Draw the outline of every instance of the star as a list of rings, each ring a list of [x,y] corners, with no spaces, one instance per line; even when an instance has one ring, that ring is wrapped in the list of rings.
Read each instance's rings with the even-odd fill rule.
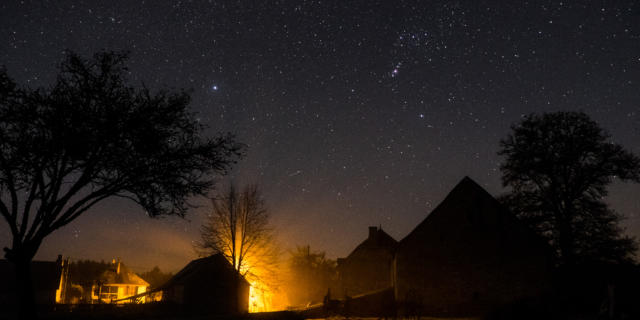
[[[391,72],[391,77],[394,78],[397,76],[398,76],[401,65],[402,67],[402,62],[398,62],[395,66],[393,70]]]

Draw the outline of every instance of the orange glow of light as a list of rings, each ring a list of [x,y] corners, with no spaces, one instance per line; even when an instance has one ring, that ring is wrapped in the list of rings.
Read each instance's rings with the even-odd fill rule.
[[[273,276],[263,268],[257,259],[257,257],[252,255],[244,256],[241,263],[240,255],[235,255],[235,266],[240,266],[238,271],[243,275],[250,285],[249,294],[249,303],[248,310],[250,313],[274,311],[273,304],[273,291],[267,283]],[[241,248],[240,235],[236,236],[236,248]],[[230,251],[227,251],[227,256],[232,257],[233,256]],[[233,258],[228,258],[232,261],[233,261]]]
[[[269,292],[265,290],[255,286],[253,284],[250,286],[249,307],[249,311],[250,313],[270,311],[270,296]]]
[[[246,274],[246,280],[250,283],[249,298],[249,313],[262,312],[273,311],[272,304],[273,294],[269,286],[265,284],[260,276],[259,271],[261,270],[257,270],[253,267],[252,272]],[[247,268],[252,269],[246,264]]]

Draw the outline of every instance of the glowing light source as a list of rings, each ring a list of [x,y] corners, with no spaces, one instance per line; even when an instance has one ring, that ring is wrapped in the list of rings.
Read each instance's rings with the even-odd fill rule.
[[[263,289],[253,285],[250,286],[249,305],[249,311],[250,313],[270,311],[270,304],[269,293]]]
[[[254,275],[246,278],[250,282],[249,301],[249,313],[262,312],[273,311],[272,304],[273,293],[272,293],[270,288],[258,277]]]

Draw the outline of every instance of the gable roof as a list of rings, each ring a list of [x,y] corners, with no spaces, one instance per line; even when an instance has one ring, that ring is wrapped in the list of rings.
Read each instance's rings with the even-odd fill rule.
[[[537,246],[545,246],[544,241],[512,214],[507,211],[500,203],[483,188],[469,177],[465,176],[451,191],[439,205],[412,231],[401,241],[399,246],[403,247],[407,242],[416,242],[425,245],[437,245],[429,241],[424,241],[438,237],[477,239],[479,237],[496,239],[501,242],[513,240],[524,241]]]
[[[396,240],[380,228],[377,228],[369,237],[359,244],[347,257],[347,259],[356,255],[360,252],[367,251],[373,249],[373,250],[384,248],[388,249],[393,250],[398,243]],[[375,228],[374,226],[369,228]]]
[[[222,254],[218,253],[207,257],[197,259],[190,262],[170,279],[164,284],[153,291],[157,291],[179,284],[183,284],[199,280],[200,275],[217,275],[223,277],[239,278],[248,285],[249,284],[243,276],[233,268],[233,267]]]
[[[99,279],[104,285],[115,284],[130,285],[145,286],[149,286],[149,283],[144,280],[128,268],[122,262],[118,262],[114,264],[100,275]]]

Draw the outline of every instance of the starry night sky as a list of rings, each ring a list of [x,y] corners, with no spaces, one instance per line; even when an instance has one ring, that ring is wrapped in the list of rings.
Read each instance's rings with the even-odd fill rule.
[[[636,1],[528,1],[137,1],[11,1],[0,3],[0,62],[18,82],[33,87],[51,84],[66,48],[87,56],[99,50],[130,50],[131,83],[157,88],[191,88],[194,109],[211,134],[229,130],[249,146],[247,156],[232,172],[236,183],[258,182],[262,187],[281,243],[285,249],[307,244],[334,257],[345,256],[367,235],[367,225],[379,225],[399,241],[431,211],[460,179],[467,174],[496,196],[504,191],[500,183],[498,142],[525,113],[582,109],[611,133],[614,141],[640,155],[640,4]],[[196,255],[191,248],[208,207],[206,202],[184,220],[172,217],[158,220],[147,219],[142,210],[129,202],[111,200],[104,203],[46,239],[37,258],[54,259],[58,252],[74,259],[110,259],[119,257],[138,272],[158,265],[163,269],[176,271]],[[640,237],[640,185],[615,184],[609,199],[614,208],[630,217],[625,223],[628,233]],[[0,224],[0,247],[10,244],[7,227]]]

